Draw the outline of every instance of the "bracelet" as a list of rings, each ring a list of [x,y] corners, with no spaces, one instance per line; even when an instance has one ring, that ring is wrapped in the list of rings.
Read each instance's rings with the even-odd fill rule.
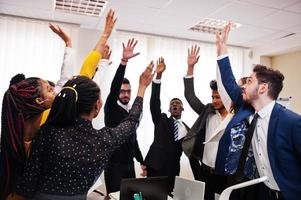
[[[127,64],[128,60],[129,59],[122,58],[121,60],[122,62],[126,62]]]

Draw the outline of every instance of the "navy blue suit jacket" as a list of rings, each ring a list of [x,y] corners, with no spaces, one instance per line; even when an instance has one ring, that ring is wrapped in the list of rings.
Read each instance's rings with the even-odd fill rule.
[[[296,200],[301,198],[301,116],[289,110],[277,103],[276,103],[272,111],[268,129],[267,147],[269,159],[273,175],[285,199],[292,200]],[[226,57],[217,61],[221,72],[222,81],[225,88],[234,103],[239,109],[237,113],[230,122],[227,127],[223,136],[220,140],[216,163],[216,169],[218,173],[224,174],[224,167],[229,149],[230,135],[231,128],[238,123],[242,121],[254,113],[254,108],[247,106],[243,103],[242,91],[236,82],[231,67],[230,62],[228,57]]]

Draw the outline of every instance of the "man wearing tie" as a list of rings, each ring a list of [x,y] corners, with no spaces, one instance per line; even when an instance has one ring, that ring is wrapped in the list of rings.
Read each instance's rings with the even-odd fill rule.
[[[251,75],[248,79],[246,84],[241,88],[236,84],[227,53],[227,40],[231,25],[229,22],[222,34],[217,36],[217,41],[218,63],[221,73],[223,85],[231,98],[236,105],[240,105],[237,113],[228,125],[224,135],[220,141],[217,162],[221,166],[226,165],[229,154],[229,141],[236,125],[245,118],[251,123],[246,134],[246,137],[235,175],[238,179],[242,176],[249,146],[253,149],[254,156],[259,176],[267,176],[269,179],[260,185],[260,199],[274,200],[278,199],[295,200],[300,199],[301,193],[301,116],[287,109],[279,104],[275,101],[282,89],[284,77],[279,71],[260,65],[255,66]],[[226,168],[220,169],[220,172],[226,171]]]
[[[149,150],[145,159],[145,164],[147,168],[147,177],[162,176],[169,176],[169,191],[172,192],[174,185],[174,180],[176,175],[179,175],[180,169],[180,158],[182,154],[182,149],[181,144],[184,136],[186,135],[188,128],[181,120],[181,114],[183,110],[183,105],[181,100],[177,98],[174,98],[170,101],[169,110],[172,116],[168,117],[165,113],[161,113],[160,103],[160,95],[161,77],[166,67],[163,57],[157,61],[156,78],[152,84],[152,91],[150,103],[150,108],[153,122],[155,126],[154,131],[154,140]]]

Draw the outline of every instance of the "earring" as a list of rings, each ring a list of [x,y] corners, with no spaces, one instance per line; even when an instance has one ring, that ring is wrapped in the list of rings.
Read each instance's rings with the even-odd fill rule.
[[[100,110],[96,109],[96,113],[100,112],[98,111]]]

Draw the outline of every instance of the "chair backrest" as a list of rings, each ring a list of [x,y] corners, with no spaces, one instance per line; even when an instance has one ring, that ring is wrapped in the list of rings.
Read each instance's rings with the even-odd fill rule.
[[[219,198],[219,200],[228,200],[232,191],[236,189],[242,188],[245,187],[256,184],[263,182],[269,178],[266,176],[264,176],[262,177],[248,181],[238,184],[231,186],[225,189],[221,194]]]

